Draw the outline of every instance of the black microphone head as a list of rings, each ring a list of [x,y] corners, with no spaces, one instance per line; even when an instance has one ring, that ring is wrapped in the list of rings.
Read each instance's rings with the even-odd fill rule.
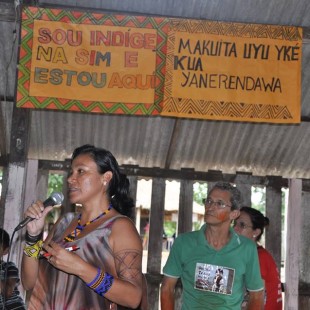
[[[54,205],[58,205],[62,203],[64,198],[64,197],[63,193],[59,192],[55,192],[51,194],[50,198],[54,201]]]

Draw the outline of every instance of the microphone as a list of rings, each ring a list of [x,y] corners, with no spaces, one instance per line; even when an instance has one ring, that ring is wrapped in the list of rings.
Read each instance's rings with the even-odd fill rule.
[[[60,205],[62,202],[64,198],[64,195],[60,192],[55,192],[51,194],[51,196],[46,199],[43,203],[44,207],[51,206]],[[14,231],[18,231],[19,230],[25,226],[31,221],[35,219],[27,216],[23,221],[18,224]]]

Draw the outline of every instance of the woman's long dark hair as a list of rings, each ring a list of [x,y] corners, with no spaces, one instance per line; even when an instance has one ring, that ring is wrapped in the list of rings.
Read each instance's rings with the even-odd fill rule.
[[[78,156],[82,154],[87,154],[91,156],[94,161],[97,165],[99,174],[103,174],[108,171],[111,171],[113,175],[109,183],[108,192],[112,206],[116,210],[120,213],[127,216],[131,216],[131,209],[134,205],[133,199],[129,195],[129,181],[126,175],[121,173],[119,169],[119,166],[115,158],[110,151],[106,150],[102,148],[98,148],[92,145],[86,144],[75,149],[73,153],[71,158],[71,162]]]

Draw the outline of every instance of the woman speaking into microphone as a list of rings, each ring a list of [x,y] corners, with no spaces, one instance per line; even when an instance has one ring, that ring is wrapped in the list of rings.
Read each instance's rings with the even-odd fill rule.
[[[32,290],[28,305],[28,310],[58,310],[62,309],[73,310],[124,309],[132,308],[136,309],[141,304],[143,283],[142,266],[142,243],[134,224],[128,217],[134,204],[129,195],[129,179],[120,172],[117,161],[109,151],[89,145],[84,145],[74,150],[71,161],[71,170],[68,179],[68,198],[72,204],[78,204],[82,205],[80,213],[67,213],[59,219],[43,243],[42,234],[45,218],[52,209],[51,205],[45,208],[40,200],[32,204],[25,212],[25,216],[36,219],[27,223],[26,242],[22,261],[21,276],[23,286],[27,290]]]

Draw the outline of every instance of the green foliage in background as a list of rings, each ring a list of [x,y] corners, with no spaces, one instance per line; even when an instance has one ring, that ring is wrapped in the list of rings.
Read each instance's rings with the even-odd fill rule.
[[[49,174],[48,183],[48,197],[54,192],[62,192],[63,190],[63,175],[55,173],[51,173]],[[47,216],[46,221],[49,223],[53,223],[55,222],[56,214],[58,211],[55,209],[53,209]]]
[[[199,230],[201,227],[203,223],[199,222],[193,222],[193,231]]]
[[[207,196],[208,192],[208,188],[207,183],[195,183],[194,186],[194,191],[193,196],[194,201],[200,205],[203,205],[203,198],[204,200]]]
[[[48,182],[48,195],[49,197],[51,193],[56,192],[62,192],[63,184],[63,175],[54,173],[50,173],[49,175]]]
[[[256,209],[265,214],[266,198],[266,193],[265,188],[257,187],[252,187],[252,196],[251,207]]]
[[[168,237],[172,237],[175,232],[176,234],[176,222],[166,221],[164,223],[164,231],[167,236]]]

